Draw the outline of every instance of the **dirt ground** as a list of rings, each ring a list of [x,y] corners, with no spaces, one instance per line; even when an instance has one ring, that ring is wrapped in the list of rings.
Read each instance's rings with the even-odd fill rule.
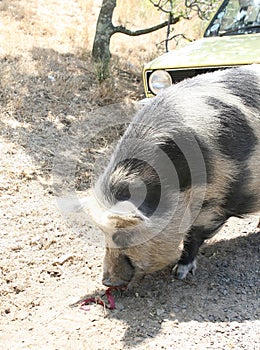
[[[132,117],[136,106],[122,98],[123,94],[137,100],[142,95],[141,78],[127,72],[120,72],[113,82],[113,97],[108,87],[98,87],[87,57],[81,54],[80,39],[75,40],[72,29],[82,24],[83,20],[78,1],[0,1],[0,215],[1,234],[0,249],[0,348],[8,350],[21,349],[46,349],[50,350],[71,349],[101,350],[106,349],[165,349],[170,350],[235,349],[260,350],[260,265],[258,216],[252,216],[243,220],[231,219],[218,235],[204,245],[198,258],[198,273],[184,281],[175,280],[167,270],[147,277],[131,291],[115,294],[116,310],[108,310],[99,305],[91,305],[89,311],[80,310],[79,303],[82,299],[98,295],[104,298],[105,288],[101,285],[103,251],[103,234],[89,223],[83,212],[74,212],[70,209],[85,192],[102,165],[105,157],[109,152],[109,145],[121,135],[125,123]]]

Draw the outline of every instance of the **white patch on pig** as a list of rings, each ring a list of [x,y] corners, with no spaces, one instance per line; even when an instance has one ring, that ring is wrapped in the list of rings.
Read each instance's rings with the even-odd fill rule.
[[[191,271],[192,275],[195,275],[195,271],[197,267],[196,265],[196,261],[195,258],[192,262],[186,265],[182,264],[178,264],[174,266],[173,270],[172,270],[174,274],[175,274],[177,278],[181,280],[185,278]]]
[[[102,205],[97,199],[93,192],[90,192],[88,197],[86,197],[80,200],[81,206],[87,213],[92,221],[103,231],[108,234],[112,234],[117,231],[118,228],[123,228],[127,227],[136,226],[143,221],[149,222],[149,219],[142,214],[136,207],[135,205],[128,201],[119,202],[109,208]]]

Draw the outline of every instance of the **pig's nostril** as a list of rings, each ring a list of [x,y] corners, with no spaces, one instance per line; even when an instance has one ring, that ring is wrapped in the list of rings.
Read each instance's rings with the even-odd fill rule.
[[[108,287],[113,286],[111,284],[111,280],[109,278],[105,278],[102,280],[102,284]]]

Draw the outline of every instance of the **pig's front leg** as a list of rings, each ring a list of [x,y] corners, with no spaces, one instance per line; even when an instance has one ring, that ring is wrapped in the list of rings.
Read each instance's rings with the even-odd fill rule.
[[[177,279],[183,279],[190,273],[195,274],[196,266],[196,257],[200,247],[203,244],[204,240],[211,238],[222,226],[225,221],[224,219],[221,223],[217,222],[212,227],[208,228],[201,226],[193,226],[186,236],[184,241],[182,253],[180,259],[173,269],[173,271]]]

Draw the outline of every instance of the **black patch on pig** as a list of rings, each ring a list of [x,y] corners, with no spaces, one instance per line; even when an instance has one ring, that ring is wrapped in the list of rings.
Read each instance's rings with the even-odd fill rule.
[[[240,174],[235,178],[233,180],[230,185],[229,190],[226,195],[224,199],[223,208],[227,216],[236,216],[240,217],[244,214],[253,213],[251,212],[255,211],[257,200],[257,195],[249,191],[248,186],[250,182],[250,169],[247,168],[246,165],[240,164]]]
[[[237,68],[227,72],[225,76],[225,81],[223,82],[232,94],[240,98],[243,104],[248,107],[258,109],[259,111],[260,106],[260,102],[259,95],[260,97],[259,79],[256,73]]]
[[[223,199],[222,206],[226,217],[234,216],[238,216],[254,211],[256,200],[256,196],[249,191],[250,177],[251,173],[247,165],[247,161],[254,151],[257,144],[257,138],[254,133],[245,116],[238,107],[227,104],[217,99],[210,98],[207,103],[215,108],[217,112],[215,116],[220,121],[220,126],[216,131],[216,137],[220,151],[231,159],[238,175],[235,175],[229,185],[229,189]]]
[[[198,144],[203,156],[204,160],[205,168],[206,166],[207,182],[208,184],[212,182],[213,181],[213,177],[214,169],[213,171],[214,165],[214,164],[212,161],[213,157],[213,153],[211,148],[209,147],[213,145],[207,145],[206,141],[205,141],[197,135],[195,135],[195,138]],[[201,180],[200,172],[196,178],[198,180],[194,183],[197,184],[201,184],[200,178]]]
[[[170,159],[177,173],[178,179],[174,185],[176,189],[180,188],[181,191],[183,191],[191,186],[191,174],[188,162],[185,156],[179,147],[173,139],[171,139],[167,138],[160,147],[163,152],[165,152]]]
[[[212,174],[213,166],[211,161],[212,157],[212,152],[203,140],[199,138],[199,136],[193,133],[185,132],[181,131],[179,134],[174,136],[174,139],[166,139],[160,147],[167,155],[170,159],[173,164],[177,173],[179,183],[175,186],[182,191],[184,191],[192,186],[190,185],[196,185],[201,184],[204,178],[202,172],[205,170],[198,167],[196,160],[196,156],[194,148],[194,141],[196,141],[202,154],[204,160],[204,164],[206,168],[207,183],[211,182],[212,178]],[[189,152],[192,157],[192,162],[188,161],[186,157],[183,152],[178,145],[184,145],[185,149],[185,152]]]
[[[126,182],[121,182],[115,189],[111,188],[111,191],[114,191],[115,195],[115,199],[118,201],[125,201],[129,200],[131,196],[129,188],[129,184]]]
[[[179,263],[180,263],[185,265],[191,263],[195,258],[198,252],[200,247],[204,241],[205,240],[213,236],[215,231],[216,231],[221,228],[221,226],[225,223],[226,219],[222,217],[216,217],[216,219],[210,228],[206,228],[203,226],[193,226],[190,230],[186,235],[184,241],[184,245],[183,249]]]
[[[254,150],[257,143],[257,139],[252,128],[249,125],[245,115],[238,109],[240,108],[224,103],[224,102],[214,98],[210,98],[208,101],[208,104],[216,109],[217,112],[215,117],[219,119],[220,125],[216,130],[216,135],[219,148],[221,152],[229,157],[233,160],[240,162],[245,162],[249,157]]]
[[[138,207],[138,208],[144,215],[148,217],[152,215],[157,208],[160,202],[161,194],[161,186],[160,179],[155,169],[149,164],[145,161],[134,158],[132,159],[126,159],[122,162],[118,163],[115,170],[119,167],[123,169],[124,177],[123,181],[113,182],[110,186],[110,192],[114,194],[115,199],[118,201],[124,201],[128,200]],[[140,205],[140,199],[138,196],[138,194],[142,195],[143,188],[137,188],[141,185],[139,181],[143,182],[146,188],[146,197]],[[133,180],[133,173],[137,180],[136,183]],[[135,199],[131,194],[131,189],[135,196]]]

